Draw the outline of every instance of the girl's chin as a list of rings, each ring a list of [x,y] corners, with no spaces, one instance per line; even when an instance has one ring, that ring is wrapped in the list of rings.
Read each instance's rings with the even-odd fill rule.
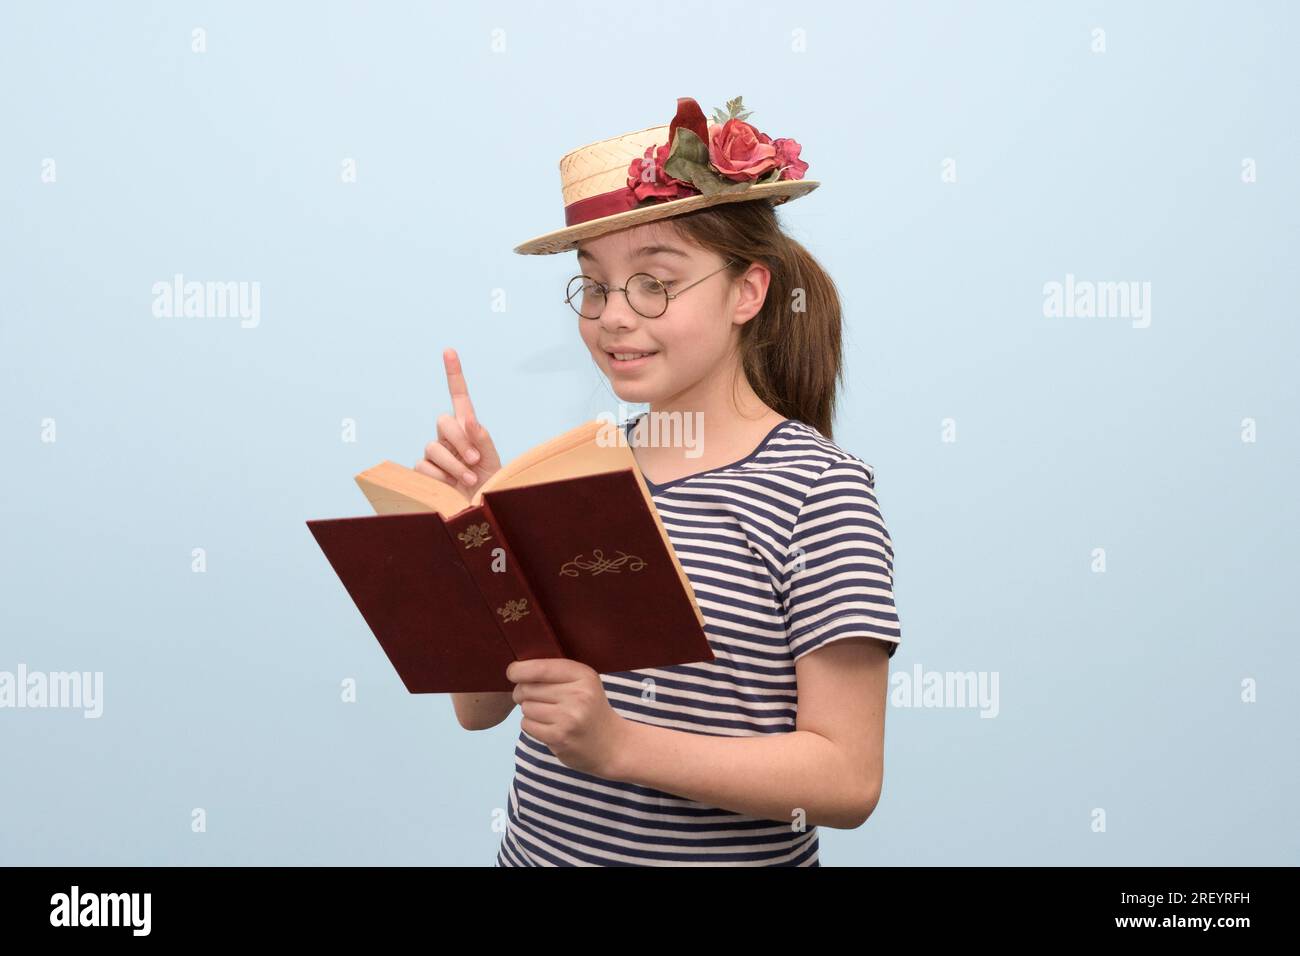
[[[611,387],[615,394],[621,401],[638,404],[647,403],[654,403],[663,393],[663,389],[650,387],[648,383],[619,381],[616,379],[611,382]]]

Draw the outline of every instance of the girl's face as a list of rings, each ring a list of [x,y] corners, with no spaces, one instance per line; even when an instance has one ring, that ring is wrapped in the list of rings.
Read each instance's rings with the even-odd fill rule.
[[[610,292],[598,319],[577,318],[581,336],[620,399],[632,403],[672,404],[702,400],[704,390],[696,387],[733,361],[740,326],[760,309],[767,282],[760,279],[758,296],[748,273],[738,281],[722,269],[724,257],[689,244],[672,229],[656,221],[578,243],[578,272],[613,289],[624,287],[632,274],[644,272],[663,280],[670,294],[686,289],[680,297],[669,300],[667,310],[657,318],[645,318],[632,309],[624,292]],[[617,359],[615,354],[650,354],[631,361]]]

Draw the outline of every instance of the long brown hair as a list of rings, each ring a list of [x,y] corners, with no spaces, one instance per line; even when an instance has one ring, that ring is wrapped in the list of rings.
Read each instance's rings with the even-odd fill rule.
[[[727,271],[736,278],[756,262],[767,267],[772,275],[761,311],[740,328],[740,368],[759,398],[782,415],[806,423],[831,439],[837,392],[843,382],[840,296],[832,279],[801,243],[783,233],[774,208],[766,199],[724,203],[660,221],[676,229],[687,241],[737,261]]]

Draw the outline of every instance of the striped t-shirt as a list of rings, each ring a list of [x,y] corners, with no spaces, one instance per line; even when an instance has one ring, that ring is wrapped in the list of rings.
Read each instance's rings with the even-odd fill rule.
[[[732,736],[784,733],[796,730],[797,691],[795,661],[831,641],[867,635],[888,642],[891,658],[901,638],[892,587],[893,547],[874,496],[874,469],[805,423],[788,418],[774,427],[751,454],[734,463],[660,484],[646,481],[673,547],[694,589],[715,661],[600,675],[611,707],[624,718],[693,733]],[[547,746],[521,729],[515,749],[515,772],[507,796],[507,823],[496,858],[496,866],[736,865],[741,866],[819,866],[817,828],[736,813],[651,788],[605,779],[564,766]],[[644,413],[623,424],[629,434]],[[648,678],[655,693],[642,695]]]

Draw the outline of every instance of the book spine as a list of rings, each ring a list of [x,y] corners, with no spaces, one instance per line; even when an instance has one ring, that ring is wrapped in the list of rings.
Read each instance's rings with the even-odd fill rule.
[[[464,565],[478,588],[500,631],[517,660],[565,656],[549,622],[537,601],[499,525],[486,502],[448,519],[445,523]]]

